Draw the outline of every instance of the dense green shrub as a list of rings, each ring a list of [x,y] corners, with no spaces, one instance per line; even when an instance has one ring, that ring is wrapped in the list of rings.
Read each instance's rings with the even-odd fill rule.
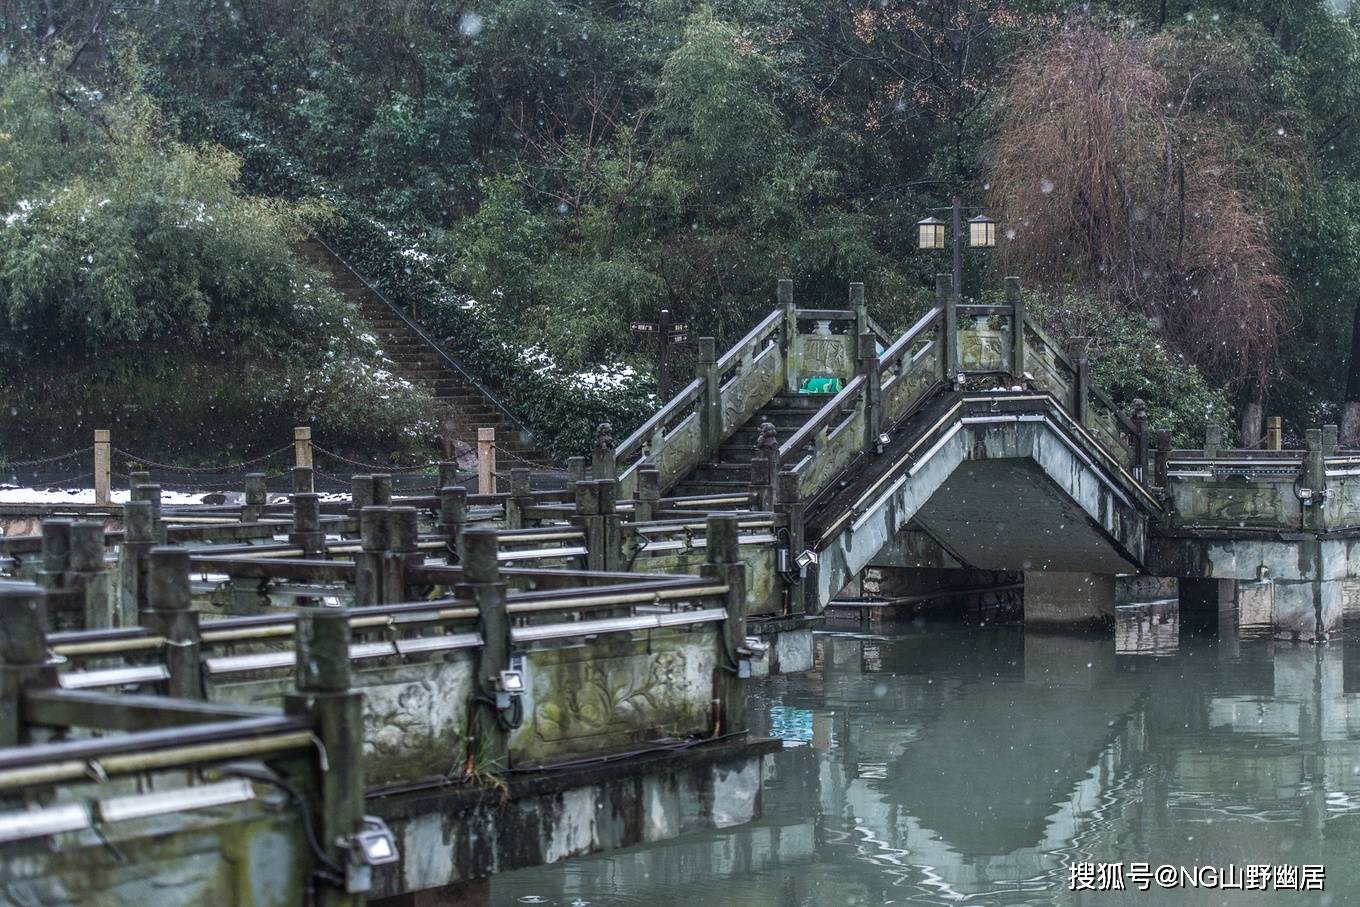
[[[112,101],[97,96],[62,72],[13,67],[0,87],[0,136],[13,153],[0,200],[0,384],[10,405],[1,416],[8,449],[42,453],[54,445],[83,443],[91,427],[122,427],[121,443],[163,458],[167,452],[210,457],[266,437],[277,443],[285,427],[309,421],[332,446],[400,453],[431,444],[428,396],[391,374],[359,318],[290,247],[325,216],[317,207],[253,198],[239,192],[239,159],[219,146],[187,146],[166,137],[156,109],[132,79]]]

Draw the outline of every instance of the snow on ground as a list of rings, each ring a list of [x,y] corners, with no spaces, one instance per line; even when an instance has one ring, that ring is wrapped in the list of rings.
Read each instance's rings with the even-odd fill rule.
[[[95,504],[94,490],[90,488],[76,488],[66,489],[19,487],[11,485],[0,485],[0,504]],[[240,492],[212,492],[208,491],[188,492],[162,489],[161,497],[162,505],[176,506],[202,504],[205,497],[212,495],[225,496],[228,503],[240,503],[243,496]],[[122,504],[128,501],[130,492],[124,489],[111,491],[112,504]],[[270,494],[269,503],[287,503],[288,497],[282,494]],[[338,494],[321,494],[321,500],[341,500],[348,496]]]

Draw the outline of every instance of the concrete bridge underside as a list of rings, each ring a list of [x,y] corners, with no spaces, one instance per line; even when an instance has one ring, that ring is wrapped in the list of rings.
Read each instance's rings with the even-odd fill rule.
[[[820,511],[839,510],[843,515],[823,526],[814,543],[819,556],[815,592],[819,605],[825,605],[865,568],[901,549],[904,535],[921,530],[953,560],[965,566],[995,571],[1024,571],[1032,575],[1113,574],[1143,571],[1147,559],[1149,522],[1158,505],[1076,432],[1068,431],[1054,412],[1025,414],[963,415],[931,434],[882,454],[876,478],[818,505]]]

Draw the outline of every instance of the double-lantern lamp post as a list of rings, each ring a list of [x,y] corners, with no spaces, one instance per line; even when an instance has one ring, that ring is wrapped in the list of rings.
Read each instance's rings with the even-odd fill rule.
[[[953,293],[957,296],[961,294],[962,249],[963,243],[963,208],[960,197],[956,194],[952,197],[951,212],[952,240],[952,281]],[[933,216],[928,216],[918,222],[918,248],[925,250],[936,250],[946,248],[946,223]],[[996,244],[996,222],[982,213],[968,220],[968,245],[973,248],[993,248]]]

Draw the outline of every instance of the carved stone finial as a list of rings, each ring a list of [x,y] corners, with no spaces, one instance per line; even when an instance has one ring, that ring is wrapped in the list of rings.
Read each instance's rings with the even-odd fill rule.
[[[605,422],[598,425],[596,431],[594,445],[595,450],[605,450],[610,451],[614,450],[615,446],[612,430],[612,424]]]
[[[1135,398],[1132,403],[1132,415],[1135,420],[1146,420],[1148,413],[1145,401],[1141,398]]]
[[[776,428],[773,423],[767,421],[760,424],[759,429],[759,434],[755,445],[757,449],[764,449],[777,448],[778,444]]]

